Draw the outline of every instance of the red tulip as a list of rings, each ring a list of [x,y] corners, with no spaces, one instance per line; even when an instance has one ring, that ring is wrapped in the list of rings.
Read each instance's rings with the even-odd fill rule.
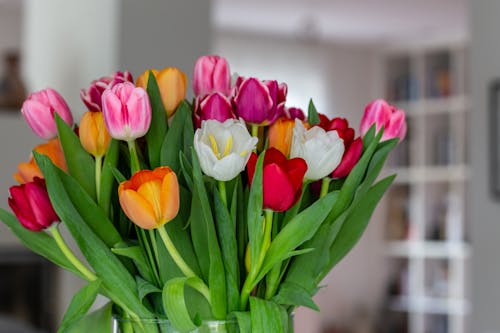
[[[46,187],[45,180],[38,178],[33,178],[35,179],[31,182],[16,186],[12,186],[9,190],[11,196],[8,200],[8,204],[22,225],[27,229],[34,231],[40,231],[51,226],[55,222],[59,221],[59,218],[53,208],[48,195]]]
[[[229,99],[221,93],[217,92],[208,95],[204,97],[200,97],[196,98],[195,102],[195,106],[193,115],[194,121],[196,128],[200,128],[202,120],[216,120],[220,122],[224,122],[228,119],[234,119],[235,117],[231,103]]]
[[[80,95],[81,99],[90,111],[98,112],[102,111],[102,94],[106,89],[114,87],[116,84],[126,82],[132,82],[133,84],[133,79],[131,73],[127,71],[124,72],[118,71],[113,74],[114,75],[99,78],[101,79],[92,81],[91,85],[86,89],[82,89]]]
[[[301,158],[295,158],[287,160],[285,156],[278,150],[274,148],[269,148],[265,153],[263,169],[263,208],[279,212],[285,211],[294,205],[300,197],[302,192],[302,182],[307,169],[307,163]],[[251,185],[254,176],[257,159],[257,155],[253,152],[247,165],[247,169],[250,183]]]
[[[219,92],[225,96],[229,96],[231,92],[231,78],[230,69],[226,59],[216,55],[212,55],[210,56],[203,56],[198,59],[195,64],[193,76],[193,89],[196,96],[204,96],[215,92]]]
[[[382,141],[397,137],[401,141],[405,137],[407,129],[405,118],[405,114],[403,110],[400,110],[381,99],[377,99],[368,104],[366,107],[361,121],[360,130],[362,137],[368,131],[373,124],[376,124],[376,130],[378,131],[384,126],[384,132],[381,141]]]

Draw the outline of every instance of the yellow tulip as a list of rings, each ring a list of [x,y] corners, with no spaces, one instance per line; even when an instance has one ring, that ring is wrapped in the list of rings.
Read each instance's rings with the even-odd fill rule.
[[[137,78],[136,82],[136,86],[139,87],[141,87],[146,90],[147,90],[148,81],[150,73],[152,72],[155,78],[156,78],[158,74],[158,70],[154,69],[149,69],[145,71]]]
[[[176,175],[169,167],[160,167],[153,170],[142,170],[134,174],[131,179],[123,182],[119,185],[118,192],[120,204],[125,213],[132,222],[144,229],[155,229],[172,220],[178,213],[180,201],[179,196],[179,187]]]
[[[111,141],[111,137],[107,130],[102,112],[97,112],[87,111],[83,116],[80,122],[79,133],[80,141],[84,149],[89,153],[95,157],[102,157],[106,152]]]
[[[268,137],[269,143],[269,148],[273,147],[277,149],[287,157],[289,156],[292,140],[293,134],[293,130],[295,122],[293,119],[289,119],[285,117],[281,117],[276,121],[269,127]]]

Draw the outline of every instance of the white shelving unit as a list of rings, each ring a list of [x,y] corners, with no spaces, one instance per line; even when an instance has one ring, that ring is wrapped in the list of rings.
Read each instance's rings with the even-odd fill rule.
[[[471,108],[467,92],[465,69],[467,50],[463,43],[426,46],[416,46],[387,50],[381,56],[381,66],[385,84],[383,94],[389,102],[406,111],[409,130],[406,140],[397,147],[388,164],[387,173],[397,172],[398,176],[387,197],[386,256],[391,269],[388,302],[389,312],[403,322],[397,327],[404,327],[408,333],[467,333],[467,320],[470,309],[468,298],[468,264],[471,252],[467,232],[465,196],[469,173],[465,135],[466,119]]]

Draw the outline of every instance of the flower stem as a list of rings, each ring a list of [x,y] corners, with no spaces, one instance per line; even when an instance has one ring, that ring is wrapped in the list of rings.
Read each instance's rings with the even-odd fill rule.
[[[157,229],[169,253],[176,264],[186,277],[195,277],[196,275],[187,264],[183,259],[173,243],[170,238],[165,228],[165,225],[163,225]]]
[[[327,193],[328,195],[329,185],[331,180],[332,179],[327,176],[322,179],[322,182],[320,194],[320,198],[324,197]]]
[[[78,259],[67,245],[62,236],[58,228],[58,224],[54,224],[53,226],[49,228],[50,231],[56,243],[62,252],[66,257],[74,266],[77,270],[81,272],[84,277],[89,281],[95,281],[98,277],[92,272]]]
[[[226,185],[224,181],[218,181],[218,186],[220,195],[223,202],[226,208],[227,208],[227,196]]]
[[[137,171],[141,170],[140,164],[135,143],[135,140],[129,140],[131,141],[127,141],[130,154],[131,164],[131,170],[132,174],[136,173]]]
[[[96,191],[96,195],[97,201],[99,204],[100,200],[100,192],[101,178],[102,164],[102,160],[103,156],[96,156],[95,159],[95,173]]]

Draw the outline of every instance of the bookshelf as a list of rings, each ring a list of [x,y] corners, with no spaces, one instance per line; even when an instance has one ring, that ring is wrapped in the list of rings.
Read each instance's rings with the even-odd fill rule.
[[[386,306],[389,314],[401,322],[405,332],[414,333],[463,333],[467,331],[470,308],[468,293],[468,270],[471,251],[467,229],[466,190],[469,177],[468,156],[465,135],[466,120],[471,109],[468,93],[466,72],[467,48],[463,43],[402,47],[386,50],[380,55],[384,94],[389,102],[407,111],[408,136],[394,151],[388,162],[387,173],[397,172],[398,176],[387,197],[387,209],[385,231],[386,246],[385,251],[389,269],[388,289]]]

